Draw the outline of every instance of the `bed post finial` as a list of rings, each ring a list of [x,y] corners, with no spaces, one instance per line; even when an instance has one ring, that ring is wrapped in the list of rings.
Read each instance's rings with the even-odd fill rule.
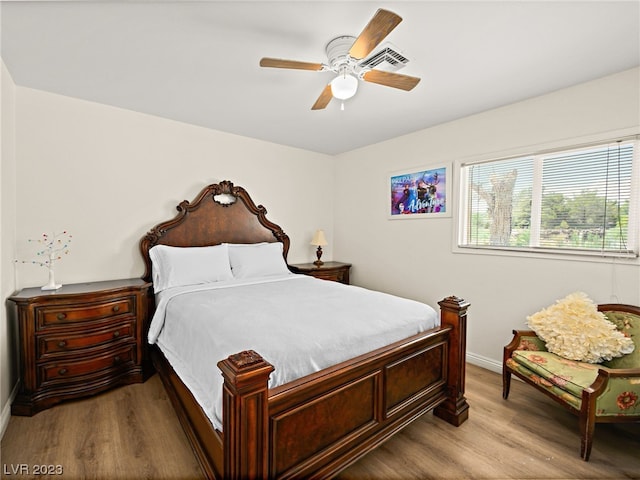
[[[443,327],[450,327],[448,355],[447,390],[447,400],[442,404],[434,409],[434,414],[455,426],[462,424],[468,417],[469,406],[464,395],[465,389],[466,343],[467,319],[466,311],[470,304],[463,299],[455,296],[450,296],[439,302],[441,313],[441,323]]]
[[[250,350],[233,355],[217,363],[224,378],[223,403],[224,479],[235,480],[249,478],[268,478],[268,432],[268,378],[275,368],[254,351]],[[248,418],[256,419],[250,425],[242,420]]]

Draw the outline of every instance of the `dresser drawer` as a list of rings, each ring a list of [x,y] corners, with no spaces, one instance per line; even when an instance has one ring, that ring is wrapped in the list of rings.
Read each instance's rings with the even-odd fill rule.
[[[97,320],[113,316],[135,312],[135,297],[125,297],[107,301],[103,301],[84,304],[62,305],[39,307],[36,310],[37,329],[59,326],[70,325],[76,323]]]
[[[94,375],[120,369],[135,361],[136,345],[128,345],[120,349],[108,353],[104,355],[91,358],[73,361],[67,360],[42,364],[39,368],[39,372],[40,386],[58,381],[67,382],[71,380]]]
[[[42,360],[59,355],[78,351],[79,350],[108,345],[115,342],[125,342],[135,337],[135,327],[133,321],[115,325],[111,325],[107,328],[77,332],[41,335],[38,339],[38,360]]]

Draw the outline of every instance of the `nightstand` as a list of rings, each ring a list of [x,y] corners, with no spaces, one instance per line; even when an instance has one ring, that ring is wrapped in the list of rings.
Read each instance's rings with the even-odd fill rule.
[[[352,264],[330,261],[326,261],[323,265],[318,266],[313,263],[297,264],[289,265],[291,269],[294,273],[309,275],[317,278],[349,284],[349,272]]]
[[[147,308],[151,284],[139,279],[128,279],[65,285],[56,291],[42,291],[39,287],[23,289],[8,299],[17,305],[17,317],[19,336],[20,389],[12,405],[12,414],[30,416],[62,401],[94,394],[117,385],[143,382],[152,371],[143,338],[146,330]]]

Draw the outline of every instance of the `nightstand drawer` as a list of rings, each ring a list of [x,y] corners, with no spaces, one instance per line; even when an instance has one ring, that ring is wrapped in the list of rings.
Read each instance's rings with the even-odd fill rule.
[[[345,278],[348,273],[341,269],[335,269],[337,270],[321,271],[316,272],[312,275],[315,277],[321,279],[346,283]]]
[[[103,371],[107,371],[120,368],[135,361],[135,345],[129,345],[124,348],[102,356],[78,361],[63,361],[44,364],[40,366],[40,378],[42,382],[40,386],[59,380],[66,381],[76,378],[93,375]]]
[[[39,337],[38,342],[38,361],[58,354],[72,352],[79,350],[106,345],[116,342],[126,341],[135,337],[135,329],[133,321],[109,327],[110,328],[95,331],[81,332],[78,334],[70,334],[44,335]]]
[[[118,315],[134,312],[134,297],[127,297],[108,301],[83,304],[76,304],[67,306],[41,307],[36,309],[37,327],[42,328],[74,324],[74,323],[91,321]]]

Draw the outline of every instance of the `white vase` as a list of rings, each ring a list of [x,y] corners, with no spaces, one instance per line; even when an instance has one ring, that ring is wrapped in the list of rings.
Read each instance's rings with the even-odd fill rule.
[[[40,290],[56,290],[62,287],[62,284],[57,284],[55,283],[53,263],[53,259],[50,259],[50,261],[48,271],[48,283],[40,288],[42,289]]]

